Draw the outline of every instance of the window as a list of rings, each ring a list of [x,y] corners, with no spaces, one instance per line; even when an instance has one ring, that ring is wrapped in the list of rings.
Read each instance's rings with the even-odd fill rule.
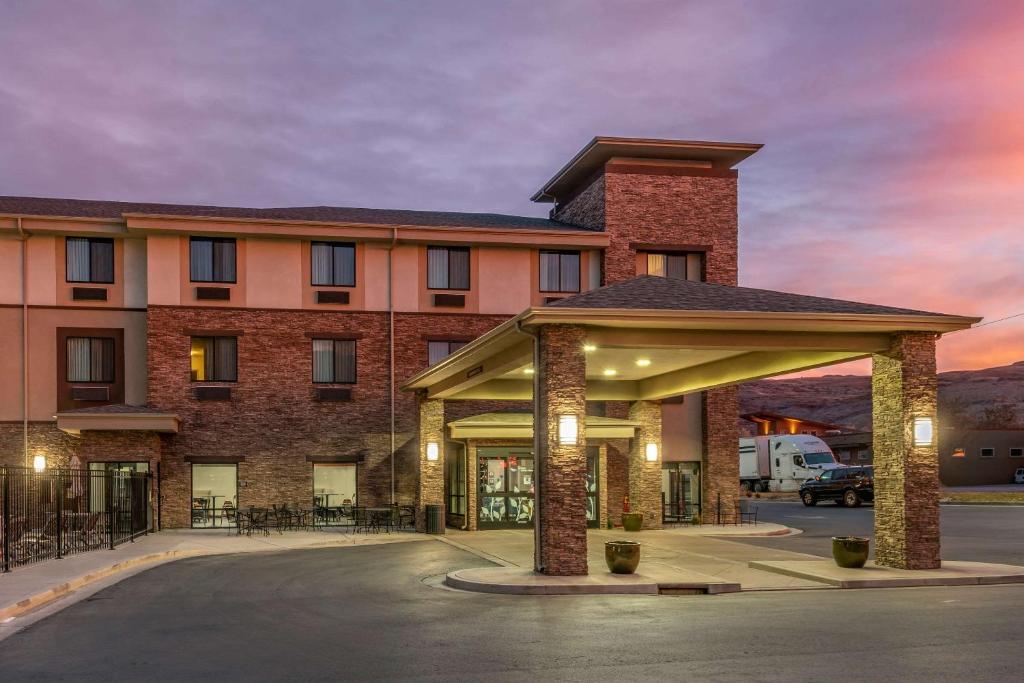
[[[541,251],[539,264],[540,276],[540,292],[580,292],[580,252]]]
[[[66,282],[99,283],[113,284],[114,280],[114,244],[112,239],[67,237],[66,242]]]
[[[115,379],[115,344],[113,338],[82,337],[68,337],[66,341],[67,349],[67,382],[73,382],[114,383]]]
[[[315,286],[355,286],[355,245],[349,244],[314,242],[311,246],[311,284]]]
[[[333,463],[327,464],[313,463],[313,488],[314,500],[318,507],[337,509],[341,505],[351,505],[357,503],[357,465],[353,463]]]
[[[980,457],[995,457],[995,449],[990,447],[985,447],[980,449]]]
[[[857,459],[861,461],[868,461],[870,457],[869,449],[860,449],[857,455]]]
[[[190,241],[190,276],[192,282],[211,282],[232,283],[236,282],[236,243],[234,239],[228,238],[203,238],[193,237]]]
[[[191,337],[191,381],[211,381],[232,382],[237,381],[237,339],[233,337]]]
[[[1016,447],[1009,449],[1009,456],[1015,458],[1024,457],[1024,448]]]
[[[236,523],[236,512],[238,508],[238,484],[236,464],[192,464],[192,488],[191,527],[196,528],[221,527],[233,527]]]
[[[657,276],[698,281],[702,280],[702,253],[669,253],[649,252],[646,254],[647,260],[647,274]]]
[[[454,457],[446,460],[446,466],[448,470],[448,500],[447,511],[453,514],[462,515],[466,514],[466,477],[465,460],[461,453]]]
[[[428,341],[428,365],[433,365],[469,343],[464,341]]]
[[[431,289],[445,289],[466,290],[470,289],[470,253],[468,247],[428,247],[427,254],[427,263],[428,275],[427,286]]]
[[[313,383],[356,383],[356,341],[350,340],[313,339]]]

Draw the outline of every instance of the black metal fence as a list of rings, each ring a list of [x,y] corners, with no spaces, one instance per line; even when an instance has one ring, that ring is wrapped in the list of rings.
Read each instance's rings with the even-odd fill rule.
[[[37,472],[30,468],[9,467],[0,469],[0,568],[5,572],[21,565],[99,549],[111,549],[148,532],[152,527],[151,474],[113,470],[48,470]]]

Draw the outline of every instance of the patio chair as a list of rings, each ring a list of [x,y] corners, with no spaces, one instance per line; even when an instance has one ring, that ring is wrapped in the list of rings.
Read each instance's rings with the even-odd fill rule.
[[[269,511],[265,508],[250,508],[249,522],[246,534],[250,536],[254,533],[261,533],[266,536],[269,536]]]

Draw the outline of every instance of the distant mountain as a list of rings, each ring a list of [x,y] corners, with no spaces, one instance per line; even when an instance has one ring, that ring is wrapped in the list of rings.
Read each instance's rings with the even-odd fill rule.
[[[869,376],[847,375],[827,375],[820,377],[756,381],[741,386],[741,411],[745,413],[763,410],[847,426],[860,430],[871,430],[871,380]],[[971,371],[953,371],[938,374],[940,424],[968,428],[999,428],[1024,426],[1024,360],[1012,365]]]

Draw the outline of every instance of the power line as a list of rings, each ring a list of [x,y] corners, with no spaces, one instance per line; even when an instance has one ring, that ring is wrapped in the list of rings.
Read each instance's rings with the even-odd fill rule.
[[[1024,316],[1024,312],[1020,312],[1015,314],[998,319],[978,324],[968,329],[975,329],[986,326],[1012,319]]]

